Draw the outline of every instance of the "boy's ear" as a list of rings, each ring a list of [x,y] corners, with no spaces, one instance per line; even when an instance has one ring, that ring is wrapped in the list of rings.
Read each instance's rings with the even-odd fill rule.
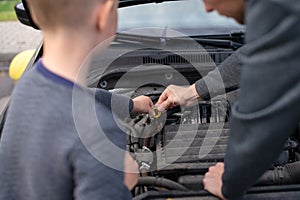
[[[97,29],[101,32],[109,25],[109,21],[110,21],[109,17],[110,17],[115,5],[115,1],[113,0],[105,0],[101,5],[98,10],[97,19]]]

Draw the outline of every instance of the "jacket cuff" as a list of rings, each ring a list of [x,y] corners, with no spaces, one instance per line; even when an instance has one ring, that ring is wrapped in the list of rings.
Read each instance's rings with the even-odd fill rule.
[[[203,78],[199,80],[195,83],[195,88],[200,98],[204,100],[209,100],[211,98],[209,92],[209,91]]]

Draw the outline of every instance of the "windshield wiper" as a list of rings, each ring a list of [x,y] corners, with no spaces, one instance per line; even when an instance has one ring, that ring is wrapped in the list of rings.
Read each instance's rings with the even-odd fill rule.
[[[224,48],[230,48],[234,50],[236,50],[243,46],[243,43],[235,42],[231,40],[217,39],[213,39],[197,38],[193,38],[193,40],[194,40],[200,44],[207,45],[215,47]]]
[[[210,39],[227,40],[231,40],[231,41],[239,43],[244,44],[245,34],[243,31],[240,31],[236,32],[232,32],[228,34],[222,34],[206,35],[197,35],[189,36],[194,39],[200,39],[198,38],[205,39]]]
[[[195,36],[191,37],[177,37],[171,38],[173,37],[152,36],[138,35],[131,34],[117,33],[116,42],[125,43],[129,43],[145,45],[149,44],[152,45],[158,45],[165,46],[165,45],[177,43],[178,44],[182,43],[183,44],[187,42],[187,41],[191,41],[191,38],[195,41],[200,44],[205,45],[221,48],[229,48],[235,50],[243,46],[243,43],[236,42],[229,39],[211,39],[210,37],[206,36],[205,35],[203,39],[201,35],[196,37]]]
[[[150,3],[160,3],[168,1],[180,1],[178,0],[120,0],[119,3],[119,8],[131,6],[136,5],[138,5]]]

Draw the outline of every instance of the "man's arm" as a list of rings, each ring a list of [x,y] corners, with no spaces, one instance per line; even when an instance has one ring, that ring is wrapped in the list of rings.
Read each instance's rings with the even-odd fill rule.
[[[235,90],[239,87],[239,83],[241,70],[241,62],[242,52],[245,47],[241,47],[241,48],[237,50],[214,70],[210,72],[204,77],[196,82],[195,84],[196,90],[201,99],[206,100],[218,95],[221,93],[228,92]]]
[[[171,85],[163,92],[159,99],[157,103],[162,109],[166,109],[174,107],[181,105],[187,107],[196,104],[199,99],[206,100],[223,93],[232,91],[238,88],[240,76],[241,66],[241,53],[245,47],[241,47],[240,49],[235,52],[222,63],[215,69],[207,74],[206,76],[199,80],[194,84],[188,87],[183,87]]]
[[[232,110],[231,127],[231,135],[225,160],[225,171],[223,175],[223,185],[222,189],[223,195],[229,199],[240,199],[243,194],[271,165],[282,150],[285,142],[290,135],[297,130],[297,125],[300,119],[300,70],[299,66],[300,60],[299,54],[300,50],[300,14],[299,4],[297,0],[282,1],[274,0],[248,0],[246,16],[247,24],[247,48],[245,52],[245,56],[241,79],[239,100]]]

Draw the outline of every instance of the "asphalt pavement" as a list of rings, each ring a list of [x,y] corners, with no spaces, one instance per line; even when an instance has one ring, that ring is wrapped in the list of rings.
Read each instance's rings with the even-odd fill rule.
[[[39,45],[42,40],[41,32],[30,27],[24,25],[17,21],[13,21],[9,22],[0,22],[0,112],[1,114],[1,109],[7,100],[7,96],[11,94],[14,86],[14,82],[9,78],[8,73],[8,68],[11,61],[15,55],[25,50],[31,49],[35,49]]]
[[[7,69],[12,58],[18,53],[25,50],[32,49],[36,48],[39,44],[41,41],[42,37],[40,31],[34,29],[30,27],[24,25],[17,21],[12,21],[14,22],[0,22],[0,70]]]

